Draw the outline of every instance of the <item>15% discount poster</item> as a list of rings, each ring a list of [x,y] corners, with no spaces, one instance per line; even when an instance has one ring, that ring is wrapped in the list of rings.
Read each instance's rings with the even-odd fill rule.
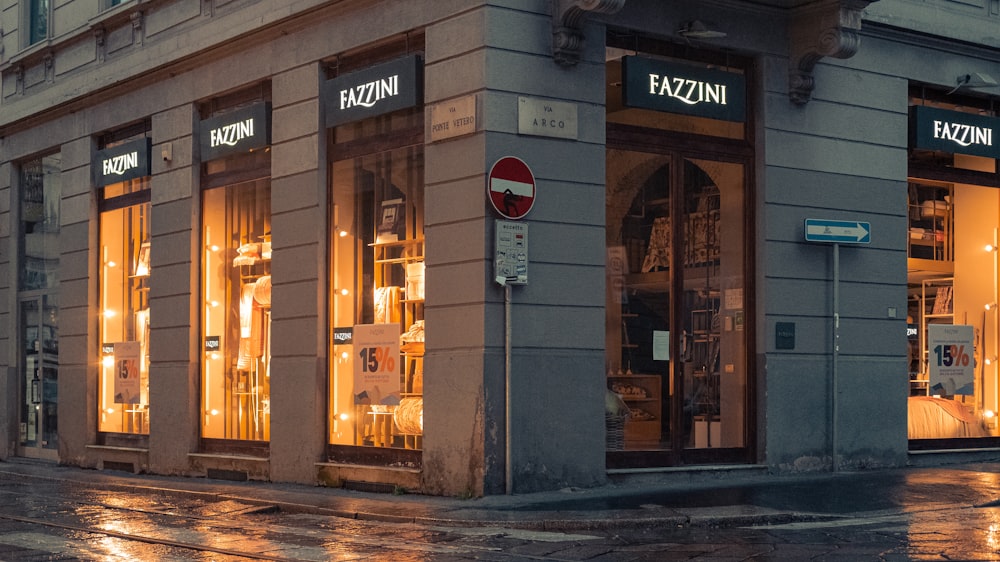
[[[354,358],[354,383],[356,404],[387,405],[398,405],[400,401],[400,324],[377,324],[355,325],[353,330]]]
[[[930,324],[928,328],[928,354],[930,395],[974,395],[974,332],[972,325],[958,325]]]

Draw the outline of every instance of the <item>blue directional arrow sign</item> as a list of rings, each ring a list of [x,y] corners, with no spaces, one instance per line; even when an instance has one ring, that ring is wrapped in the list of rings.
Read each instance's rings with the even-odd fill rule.
[[[858,244],[869,244],[871,240],[871,230],[869,222],[816,219],[805,219],[805,241],[817,242],[845,243]]]

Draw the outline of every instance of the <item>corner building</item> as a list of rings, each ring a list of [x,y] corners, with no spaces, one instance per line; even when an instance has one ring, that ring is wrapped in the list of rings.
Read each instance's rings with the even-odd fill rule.
[[[651,0],[276,1],[262,0],[5,0],[0,7],[0,283],[8,289],[0,310],[0,458],[30,457],[90,468],[474,496],[603,484],[610,479],[669,479],[700,471],[828,471],[948,462],[996,456],[1000,401],[997,231],[1000,226],[997,113],[1000,48],[997,2],[888,0],[655,1]]]

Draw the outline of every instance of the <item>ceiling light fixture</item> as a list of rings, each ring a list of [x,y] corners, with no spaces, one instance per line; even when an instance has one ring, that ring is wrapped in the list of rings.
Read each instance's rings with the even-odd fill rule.
[[[679,35],[691,39],[714,39],[727,37],[727,33],[719,30],[699,20],[693,20],[683,24],[678,31]]]
[[[1000,86],[1000,84],[995,78],[988,74],[976,72],[959,75],[956,79],[956,86],[947,94],[950,94],[962,88],[991,88]]]

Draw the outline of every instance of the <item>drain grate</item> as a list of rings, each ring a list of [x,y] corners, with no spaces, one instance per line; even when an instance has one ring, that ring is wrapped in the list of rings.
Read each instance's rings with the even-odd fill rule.
[[[105,460],[102,464],[104,470],[120,471],[135,474],[136,472],[135,464],[131,462],[109,461]]]
[[[248,472],[244,471],[212,468],[207,468],[207,478],[243,482],[249,481]]]
[[[343,484],[343,488],[356,491],[372,493],[383,493],[390,494],[394,492],[396,488],[394,485],[390,484],[359,481],[345,480]]]

